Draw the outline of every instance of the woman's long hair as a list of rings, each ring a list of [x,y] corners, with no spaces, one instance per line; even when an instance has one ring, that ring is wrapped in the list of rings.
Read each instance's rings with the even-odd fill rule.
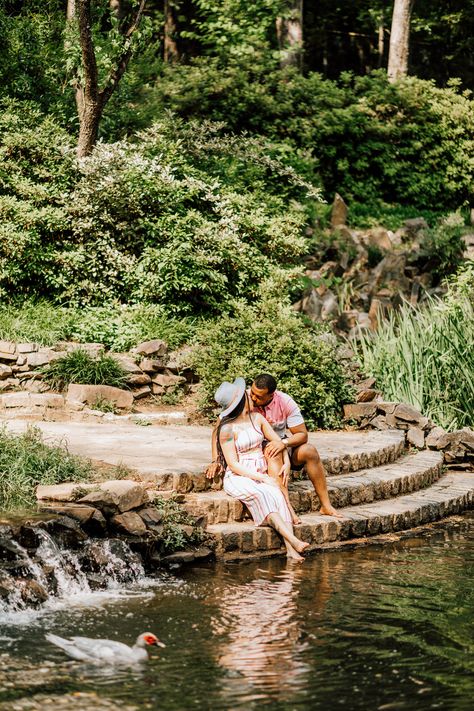
[[[227,464],[220,441],[220,433],[223,425],[233,421],[242,414],[246,402],[248,402],[248,395],[245,391],[241,399],[231,412],[220,421],[217,431],[217,446],[218,462],[221,467],[225,471]],[[249,407],[249,417],[252,425],[257,432],[253,420],[251,412]]]

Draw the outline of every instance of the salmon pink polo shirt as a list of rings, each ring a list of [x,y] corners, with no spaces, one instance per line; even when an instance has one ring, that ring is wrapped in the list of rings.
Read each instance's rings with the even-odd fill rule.
[[[294,400],[288,395],[278,390],[276,390],[271,401],[265,407],[258,407],[254,405],[254,409],[265,417],[277,434],[283,439],[286,435],[286,429],[304,424],[304,419],[298,406]]]

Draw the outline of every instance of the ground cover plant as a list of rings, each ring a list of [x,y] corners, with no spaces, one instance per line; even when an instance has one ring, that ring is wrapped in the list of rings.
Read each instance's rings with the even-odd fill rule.
[[[60,341],[66,341],[102,343],[105,347],[117,352],[124,352],[144,341],[156,338],[164,339],[172,350],[189,340],[198,322],[196,318],[174,316],[161,306],[156,304],[121,305],[116,303],[104,306],[91,306],[83,308],[53,305],[51,302],[26,300],[20,303],[0,303],[0,339],[17,342],[31,342],[49,346],[55,345]]]
[[[386,399],[410,403],[438,424],[448,429],[456,429],[466,426],[474,428],[474,274],[472,265],[461,272],[451,283],[446,300],[430,299],[422,308],[416,309],[407,303],[398,311],[381,324],[375,335],[362,334],[358,350],[363,369],[369,375],[374,376]]]
[[[207,541],[207,537],[203,528],[199,526],[194,526],[194,520],[178,503],[174,498],[166,498],[158,497],[153,503],[162,513],[161,529],[159,534],[160,542],[160,548],[162,553],[170,553],[185,548],[190,545],[199,545]]]
[[[94,470],[91,463],[71,454],[64,448],[60,446],[48,446],[44,444],[40,430],[32,426],[24,433],[19,435],[10,433],[4,425],[0,430],[0,511],[10,511],[16,509],[24,509],[32,507],[36,503],[35,492],[36,486],[40,484],[56,484],[68,481],[82,482],[91,480],[94,476]]]

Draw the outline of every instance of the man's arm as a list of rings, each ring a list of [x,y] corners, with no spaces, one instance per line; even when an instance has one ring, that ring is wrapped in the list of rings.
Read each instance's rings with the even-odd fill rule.
[[[291,434],[290,436],[286,437],[287,446],[293,448],[300,446],[308,441],[308,431],[305,424],[303,422],[302,424],[288,428]]]
[[[294,448],[305,444],[308,440],[308,433],[305,423],[293,427],[289,427],[290,435],[276,441],[269,442],[265,449],[265,453],[270,457],[278,456],[286,447]]]

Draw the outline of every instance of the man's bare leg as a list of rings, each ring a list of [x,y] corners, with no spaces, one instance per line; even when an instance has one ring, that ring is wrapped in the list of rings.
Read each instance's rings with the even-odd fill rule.
[[[296,448],[292,454],[292,461],[295,465],[300,466],[304,465],[308,476],[311,481],[320,500],[320,513],[341,518],[342,516],[332,505],[329,498],[324,468],[322,464],[318,453],[316,449],[313,445],[306,443]]]
[[[295,511],[290,502],[288,488],[283,485],[282,478],[278,475],[283,465],[283,458],[281,454],[274,457],[266,457],[268,473],[275,481],[277,481],[287,504],[292,518],[293,526],[302,523]]]

